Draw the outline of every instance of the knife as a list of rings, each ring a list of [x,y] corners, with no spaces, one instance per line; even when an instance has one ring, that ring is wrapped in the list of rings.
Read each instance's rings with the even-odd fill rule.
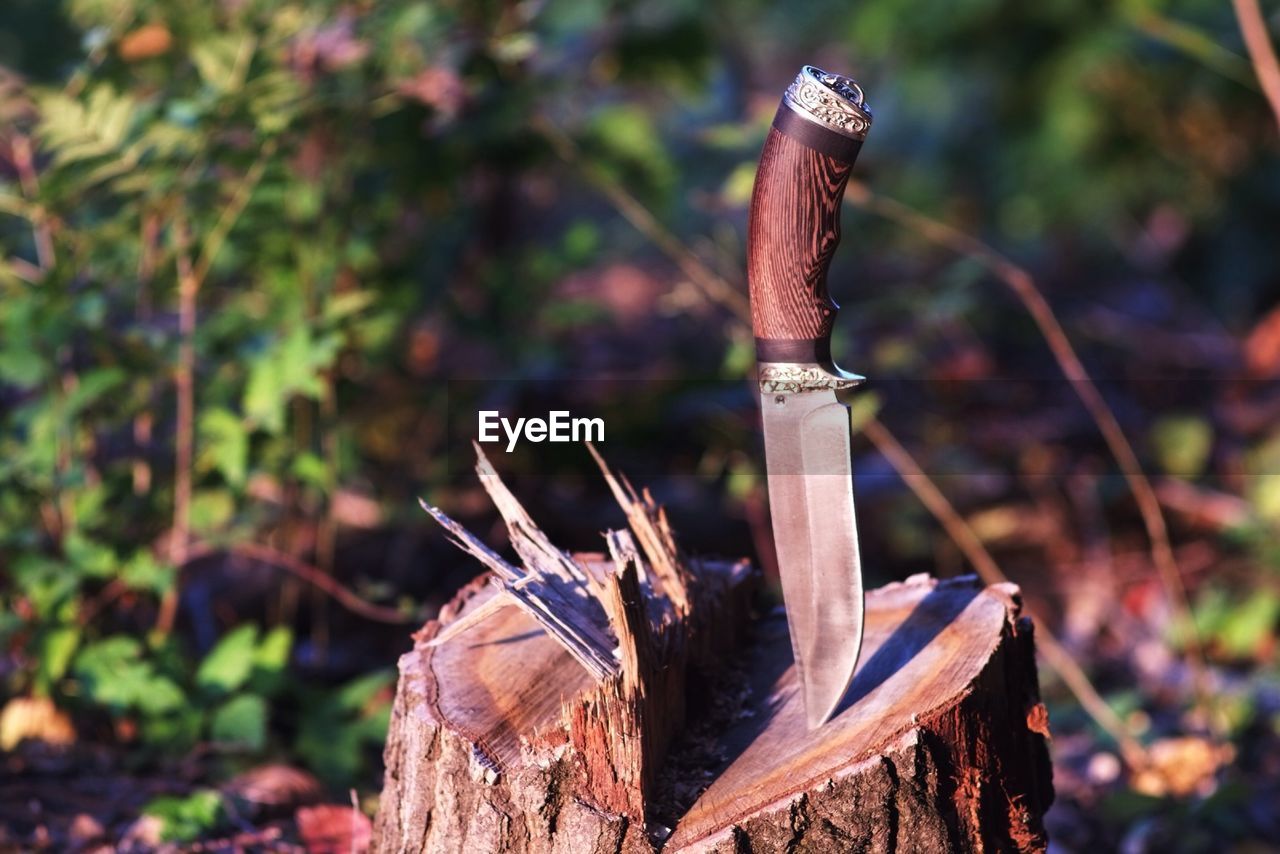
[[[840,206],[853,164],[873,120],[860,86],[850,79],[806,65],[785,92],[763,148],[749,211],[748,270],[752,319],[756,346],[771,518],[794,659],[810,730],[824,724],[836,711],[853,678],[862,643],[864,600],[853,497],[848,407],[837,401],[835,391],[856,386],[863,378],[839,369],[831,359],[830,336],[838,307],[827,294],[826,273],[839,239]]]

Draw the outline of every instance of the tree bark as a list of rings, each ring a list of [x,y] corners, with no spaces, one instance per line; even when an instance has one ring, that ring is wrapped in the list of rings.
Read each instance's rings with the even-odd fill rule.
[[[844,705],[833,720],[811,733],[805,726],[784,620],[779,610],[753,620],[749,601],[755,575],[744,562],[693,562],[680,553],[658,507],[607,473],[633,530],[607,534],[611,557],[557,553],[516,505],[502,510],[527,573],[504,564],[494,570],[502,585],[481,579],[466,588],[417,637],[413,651],[403,656],[385,757],[386,779],[375,829],[375,850],[391,852],[653,852],[1038,851],[1047,847],[1042,818],[1052,799],[1047,716],[1038,696],[1032,629],[1012,584],[982,588],[973,578],[937,581],[921,575],[868,593],[863,658]],[[566,629],[544,613],[539,591],[548,554],[559,571],[587,578],[593,604],[572,601],[567,587],[547,595],[595,627]],[[499,483],[486,483],[500,507],[512,500]],[[591,649],[596,636],[606,636],[613,650]]]

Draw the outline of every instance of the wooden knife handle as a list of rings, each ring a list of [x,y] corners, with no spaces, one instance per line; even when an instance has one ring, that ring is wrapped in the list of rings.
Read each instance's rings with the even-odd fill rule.
[[[806,65],[784,96],[763,148],[750,206],[748,236],[748,275],[753,326],[759,362],[830,362],[830,336],[838,307],[827,292],[826,274],[840,236],[840,207],[851,169],[872,120],[859,86],[851,80]]]

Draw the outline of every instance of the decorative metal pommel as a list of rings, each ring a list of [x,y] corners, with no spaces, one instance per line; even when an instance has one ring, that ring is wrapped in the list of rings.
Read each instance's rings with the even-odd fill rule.
[[[858,140],[865,138],[872,122],[872,114],[864,99],[864,94],[858,83],[849,78],[806,65],[784,93],[783,103],[801,116],[833,131]]]

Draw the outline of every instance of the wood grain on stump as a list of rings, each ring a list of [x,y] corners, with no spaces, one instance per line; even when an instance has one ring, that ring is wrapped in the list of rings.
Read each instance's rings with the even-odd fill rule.
[[[1040,851],[1047,844],[1041,820],[1053,797],[1044,710],[1038,699],[1031,622],[1019,616],[1019,594],[1013,584],[983,588],[972,577],[942,582],[919,576],[868,593],[863,657],[843,708],[831,722],[812,732],[806,729],[783,619],[762,620],[751,654],[754,716],[723,736],[726,753],[734,757],[680,820],[667,850],[762,851]]]
[[[659,507],[612,480],[633,531],[609,534],[610,556],[553,554],[583,576],[607,623],[567,638],[538,602],[518,601],[509,588],[537,593],[547,549],[515,544],[529,574],[504,564],[507,588],[482,579],[465,588],[417,637],[414,649],[403,657],[386,751],[386,780],[375,828],[375,849],[400,852],[533,852],[1036,851],[1047,845],[1041,819],[1052,798],[1046,719],[1038,698],[1031,623],[1020,616],[1018,591],[1012,584],[983,588],[970,578],[938,582],[921,575],[868,593],[863,657],[844,706],[833,720],[812,733],[806,729],[784,622],[778,611],[753,621],[749,605],[754,574],[744,562],[693,562],[680,554]],[[616,645],[611,654],[574,645],[597,630]],[[504,512],[514,539],[540,536],[526,515],[511,526],[511,507]]]

